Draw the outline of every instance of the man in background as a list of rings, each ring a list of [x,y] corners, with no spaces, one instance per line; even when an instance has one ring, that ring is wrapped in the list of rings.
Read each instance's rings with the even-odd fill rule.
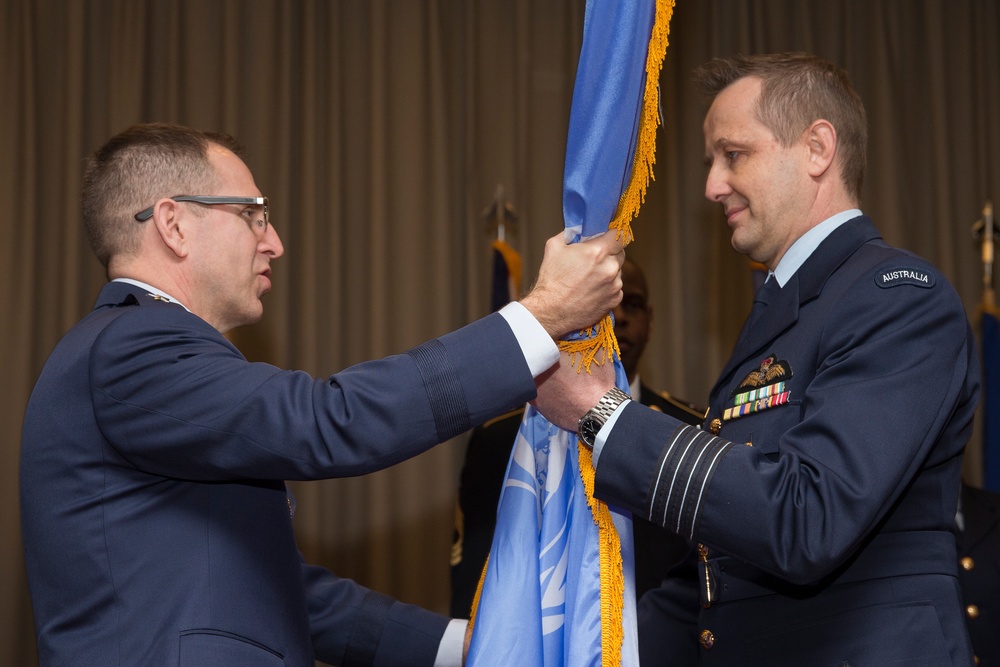
[[[458,618],[469,618],[473,600],[492,542],[498,505],[508,461],[524,412],[523,406],[473,429],[469,440],[460,479],[451,565],[451,615]],[[646,278],[641,268],[627,257],[622,266],[623,297],[621,303],[613,309],[615,334],[618,341],[623,366],[630,384],[630,394],[645,405],[688,423],[697,424],[703,420],[706,410],[663,392],[657,392],[641,382],[638,370],[641,357],[648,341],[652,326],[653,310],[650,305]],[[636,517],[633,521],[636,599],[649,589],[658,586],[669,569],[683,557],[691,546],[687,540],[654,526],[643,518]]]
[[[959,574],[966,614],[966,620],[977,666],[1000,665],[1000,567],[1000,494],[963,483],[959,511],[956,517],[959,564]]]
[[[24,420],[20,477],[23,538],[41,666],[312,667],[315,659],[338,666],[460,666],[465,623],[401,603],[301,561],[292,532],[293,507],[283,481],[359,475],[398,463],[536,396],[536,379],[560,359],[554,339],[595,322],[619,302],[622,247],[612,234],[568,247],[559,234],[548,242],[534,291],[502,311],[401,354],[357,365],[323,378],[249,361],[223,336],[228,330],[260,320],[273,277],[270,265],[285,252],[260,191],[232,138],[163,123],[135,126],[111,138],[88,162],[83,189],[83,217],[90,241],[109,278],[93,311],[70,330],[52,352],[31,395]]]

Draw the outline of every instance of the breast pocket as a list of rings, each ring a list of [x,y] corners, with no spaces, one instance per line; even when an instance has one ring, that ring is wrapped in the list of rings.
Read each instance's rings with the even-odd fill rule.
[[[248,667],[284,667],[285,663],[281,655],[261,644],[233,634],[211,629],[199,629],[182,632],[180,640],[179,667],[231,666]]]

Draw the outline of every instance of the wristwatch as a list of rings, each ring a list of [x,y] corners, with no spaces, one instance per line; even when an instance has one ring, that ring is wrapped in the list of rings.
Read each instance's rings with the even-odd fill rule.
[[[620,405],[631,398],[628,394],[615,387],[603,395],[597,404],[578,420],[578,437],[587,447],[592,449],[597,435],[601,428]]]

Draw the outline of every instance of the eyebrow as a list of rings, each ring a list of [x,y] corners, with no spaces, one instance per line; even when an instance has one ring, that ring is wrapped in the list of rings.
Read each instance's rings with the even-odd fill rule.
[[[741,148],[746,146],[746,142],[742,142],[725,136],[719,138],[712,144],[713,148],[721,150],[727,145],[734,145]]]

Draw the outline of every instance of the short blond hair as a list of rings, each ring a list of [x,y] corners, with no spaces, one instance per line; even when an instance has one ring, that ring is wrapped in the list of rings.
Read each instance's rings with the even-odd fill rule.
[[[97,258],[106,268],[113,257],[132,255],[138,251],[141,228],[134,215],[161,198],[185,194],[199,194],[210,191],[216,180],[216,174],[208,158],[210,144],[219,144],[239,154],[241,150],[237,142],[226,135],[195,130],[177,125],[162,123],[151,123],[132,126],[108,140],[89,160],[84,174],[82,192],[82,212],[85,229]]]

